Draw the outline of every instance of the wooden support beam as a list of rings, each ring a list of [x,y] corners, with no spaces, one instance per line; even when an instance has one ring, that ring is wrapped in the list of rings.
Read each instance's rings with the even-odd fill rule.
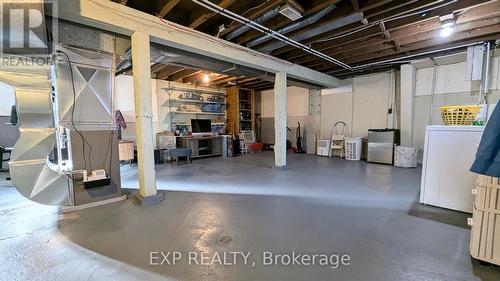
[[[320,3],[316,4],[305,12],[305,15],[309,15],[317,12],[324,9],[325,8],[335,4],[341,2],[341,0],[327,0]]]
[[[148,34],[139,32],[135,32],[131,37],[133,68],[134,92],[137,149],[138,161],[139,193],[141,197],[145,198],[157,195],[156,176],[154,166],[154,145],[152,121],[153,114],[152,103],[151,75],[150,60],[150,39]]]
[[[238,79],[238,77],[226,77],[228,78],[224,78],[219,80],[214,81],[213,84],[217,85],[221,85]]]
[[[208,20],[217,14],[213,12],[209,12],[200,16],[193,21],[188,27],[191,28],[195,29],[206,21]],[[227,8],[232,4],[233,4],[235,0],[223,0],[217,4],[219,6],[223,8]]]
[[[258,79],[254,77],[249,77],[251,78],[246,78],[239,80],[237,80],[237,84],[239,85],[243,85],[243,84],[245,85],[250,82],[255,81]]]
[[[360,8],[358,0],[350,0],[351,4],[353,7],[354,11],[357,11],[355,12],[359,11]]]
[[[202,83],[209,84],[204,81],[204,77],[207,72],[199,71],[196,72],[183,78],[182,79],[182,83]]]
[[[180,2],[180,0],[167,0],[167,1],[165,4],[158,13],[158,15],[159,17],[163,18]]]
[[[395,50],[398,52],[402,51],[401,50],[401,47],[400,42],[398,38],[396,38],[391,42],[393,42]]]
[[[381,21],[379,25],[381,31],[386,40],[390,40],[391,38],[391,36],[388,30],[387,30],[383,21]]]
[[[286,167],[286,155],[287,125],[286,121],[287,117],[286,108],[287,84],[287,74],[283,72],[276,73],[274,88],[274,99],[275,133],[274,156],[275,154],[275,166],[280,167]]]
[[[273,84],[268,85],[270,86],[264,86],[256,88],[252,89],[256,91],[261,91],[273,89]]]

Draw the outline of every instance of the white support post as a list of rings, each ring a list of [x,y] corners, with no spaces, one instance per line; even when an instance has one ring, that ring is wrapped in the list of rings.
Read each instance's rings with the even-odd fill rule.
[[[401,79],[400,83],[401,107],[400,115],[401,123],[401,145],[407,146],[411,146],[413,143],[413,127],[414,105],[414,98],[416,86],[416,70],[414,66],[410,64],[405,64],[401,66]]]
[[[134,90],[135,113],[136,119],[136,125],[138,168],[139,181],[140,189],[139,193],[140,197],[145,198],[151,197],[157,195],[156,178],[154,163],[154,152],[152,122],[152,114],[153,112],[152,105],[151,72],[150,65],[150,38],[148,34],[140,32],[136,32],[131,35]]]
[[[275,166],[280,167],[286,167],[286,140],[287,132],[286,125],[287,127],[286,115],[287,117],[286,108],[287,80],[287,74],[284,72],[278,72],[275,77],[274,94],[274,99],[275,133],[275,142],[274,146],[275,162]]]

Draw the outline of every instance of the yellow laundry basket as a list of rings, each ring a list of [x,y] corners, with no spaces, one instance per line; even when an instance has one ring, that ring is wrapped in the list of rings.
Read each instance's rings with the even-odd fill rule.
[[[441,111],[442,119],[445,125],[472,125],[476,117],[480,110],[480,107],[476,105],[466,106],[446,106],[440,107]]]

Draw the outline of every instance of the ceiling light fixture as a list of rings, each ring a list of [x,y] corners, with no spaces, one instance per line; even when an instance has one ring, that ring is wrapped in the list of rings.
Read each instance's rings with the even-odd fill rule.
[[[204,82],[208,83],[210,80],[209,74],[204,74],[203,78]]]
[[[453,32],[454,31],[452,27],[450,26],[446,27],[445,27],[441,29],[440,34],[441,37],[445,38],[451,35]]]
[[[452,13],[442,16],[439,17],[441,22],[441,27],[440,36],[444,38],[449,36],[453,33],[454,29],[453,27],[455,24],[455,18],[453,13]]]
[[[297,20],[301,18],[302,18],[302,13],[297,9],[288,4],[287,4],[280,8],[279,13],[283,15],[289,19],[293,21]]]

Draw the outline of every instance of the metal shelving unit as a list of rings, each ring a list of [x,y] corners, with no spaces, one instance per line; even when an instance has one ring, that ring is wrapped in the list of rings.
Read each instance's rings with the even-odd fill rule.
[[[215,90],[213,91],[201,89],[186,88],[175,86],[164,88],[163,89],[168,96],[167,101],[162,104],[162,107],[168,108],[167,116],[169,124],[169,129],[173,131],[176,126],[183,126],[190,127],[191,125],[188,119],[191,114],[193,119],[203,118],[212,120],[212,126],[227,126],[226,99],[226,94]],[[182,105],[188,105],[199,106],[201,110],[201,107],[207,104],[220,104],[222,108],[222,112],[185,111],[178,110],[178,107]],[[203,100],[181,98],[182,93],[195,93],[200,95]],[[209,100],[205,99],[215,96],[222,98],[221,102]],[[176,116],[187,116],[181,120],[176,120]]]

